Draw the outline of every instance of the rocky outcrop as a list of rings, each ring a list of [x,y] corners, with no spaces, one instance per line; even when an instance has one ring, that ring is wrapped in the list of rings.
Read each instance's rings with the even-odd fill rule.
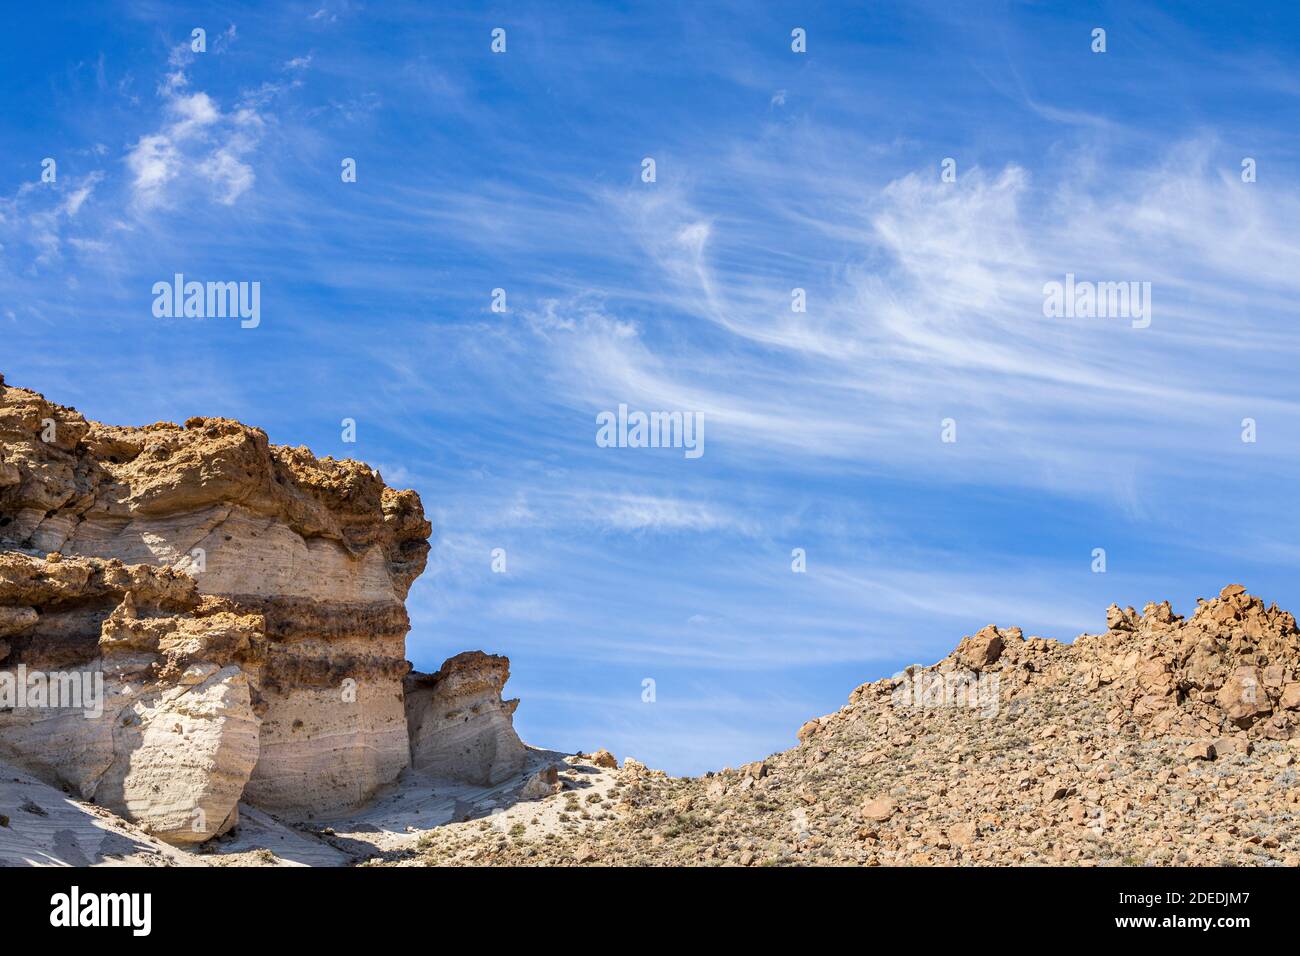
[[[501,692],[509,675],[509,660],[473,650],[449,659],[437,673],[430,675],[413,673],[407,677],[405,697],[413,768],[431,771],[459,780],[489,787],[519,772],[526,763],[528,751],[513,728],[512,717],[519,700],[502,700]]]
[[[1174,614],[1168,602],[1147,605],[1141,613],[1112,606],[1108,612],[1109,631],[1103,635],[1086,635],[1075,641],[1071,651],[1087,668],[1087,680],[1096,687],[1109,687],[1116,700],[1107,717],[1117,724],[1133,724],[1144,737],[1245,734],[1248,739],[1288,740],[1300,734],[1300,712],[1295,705],[1300,692],[1300,636],[1294,615],[1247,593],[1242,585],[1229,585],[1215,599],[1201,600],[1189,619]]]
[[[1300,787],[1300,634],[1293,616],[1231,585],[1183,619],[1166,603],[1108,610],[1106,631],[1065,643],[991,625],[968,637],[944,660],[857,687],[843,708],[799,727],[799,746],[757,762],[695,778],[666,778],[627,758],[618,772],[596,754],[573,775],[562,773],[556,796],[540,782],[527,788],[534,801],[504,823],[519,836],[506,841],[470,822],[442,828],[423,845],[426,861],[505,865],[1165,865],[1300,865]],[[590,801],[578,795],[606,774],[616,774],[618,787]],[[549,811],[569,816],[556,831],[543,831]]]
[[[20,707],[0,712],[0,752],[178,842],[202,841],[231,826],[239,799],[290,818],[336,814],[357,808],[411,764],[413,731],[408,731],[404,693],[407,590],[425,567],[430,529],[416,493],[388,488],[378,473],[358,461],[316,458],[307,449],[273,446],[260,429],[216,417],[130,428],[102,425],[0,379],[0,666],[9,671],[103,674],[103,716],[89,718],[81,708]],[[472,709],[475,720],[422,720],[418,763],[433,768],[446,755],[450,772],[463,772],[476,751],[490,766],[519,744],[499,695],[508,664],[499,681],[458,676],[457,659],[428,681],[443,710]]]
[[[966,668],[978,671],[997,662],[1006,644],[1002,632],[991,624],[973,635],[963,639],[954,653],[961,664]],[[1013,636],[1018,639],[1020,635],[1018,631]]]
[[[0,713],[0,754],[63,784],[79,796],[123,811],[174,843],[199,842],[234,825],[234,809],[258,759],[258,724],[248,672],[266,651],[261,618],[241,612],[229,602],[200,595],[192,579],[178,571],[97,559],[38,557],[12,551],[0,555],[0,606],[32,608],[35,620],[14,635],[0,683],[8,710]],[[40,699],[31,695],[46,684]],[[21,677],[23,700],[17,699]]]

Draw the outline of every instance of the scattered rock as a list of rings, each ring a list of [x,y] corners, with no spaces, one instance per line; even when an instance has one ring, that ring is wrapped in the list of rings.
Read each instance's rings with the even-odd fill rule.
[[[1042,792],[1042,798],[1045,803],[1051,802],[1063,799],[1069,795],[1071,791],[1068,786],[1058,781],[1052,781],[1043,785]]]
[[[549,766],[531,775],[520,790],[519,799],[524,801],[537,800],[543,799],[561,791],[563,787],[560,782],[557,767]]]
[[[978,834],[978,826],[974,823],[958,823],[951,826],[946,833],[949,839],[955,846],[964,847],[973,844]]]
[[[1183,751],[1183,755],[1187,758],[1193,760],[1200,760],[1211,761],[1216,758],[1216,750],[1214,744],[1208,741],[1199,741],[1190,745]]]
[[[886,821],[894,815],[896,808],[892,800],[886,797],[882,797],[868,800],[860,809],[860,814],[863,819],[877,823]]]
[[[1300,709],[1300,682],[1291,682],[1286,684],[1281,695],[1280,706],[1285,709],[1292,710]]]
[[[489,858],[493,864],[549,865],[571,862],[579,844],[599,841],[601,865],[737,863],[897,865],[1299,865],[1300,847],[1286,821],[1300,810],[1300,788],[1290,786],[1300,752],[1297,710],[1282,705],[1300,670],[1300,633],[1292,616],[1234,587],[1182,618],[1165,601],[1111,612],[1111,629],[1064,644],[1006,629],[984,629],[935,666],[913,670],[945,691],[922,709],[896,706],[900,680],[885,679],[857,687],[843,709],[804,724],[797,747],[759,762],[697,778],[671,780],[649,771],[617,776],[629,782],[612,822],[584,819],[554,841],[530,841],[528,851],[510,846]],[[997,674],[996,718],[966,702],[952,707],[949,691],[971,686],[969,661]],[[1256,716],[1243,726],[1241,704],[1251,705],[1245,690],[1257,673]]]
[[[816,735],[820,727],[820,720],[815,718],[804,723],[798,730],[796,735],[799,742],[804,742]]]
[[[1113,631],[1131,631],[1135,629],[1137,621],[1136,611],[1131,607],[1123,610],[1113,603],[1107,609],[1106,621],[1108,630]]]
[[[1213,742],[1216,756],[1230,754],[1250,755],[1254,748],[1252,742],[1243,734],[1233,736],[1216,738]]]

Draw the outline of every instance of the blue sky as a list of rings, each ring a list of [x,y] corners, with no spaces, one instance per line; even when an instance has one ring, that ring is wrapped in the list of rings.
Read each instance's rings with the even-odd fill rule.
[[[436,529],[429,570],[412,591],[410,657],[423,670],[468,647],[510,655],[519,730],[529,742],[567,749],[608,748],[678,773],[738,764],[790,745],[800,722],[838,708],[855,685],[937,657],[990,621],[1063,640],[1104,627],[1104,607],[1170,598],[1183,613],[1230,581],[1291,609],[1300,605],[1294,475],[1300,440],[1298,389],[1300,13],[1292,3],[1161,7],[1130,3],[615,4],[360,4],[314,0],[308,4],[30,4],[9,9],[0,47],[0,366],[7,378],[114,424],[224,415],[262,426],[275,441],[375,464],[390,484],[418,489]],[[704,413],[706,454],[691,461],[678,449],[597,448],[595,416],[618,407]],[[179,272],[199,280],[260,281],[262,321],[154,318],[152,285]],[[1151,282],[1153,321],[1043,317],[1043,286],[1070,273],[1094,281]],[[807,573],[791,572],[791,549],[806,549]],[[190,51],[192,28],[206,29],[207,52]],[[357,443],[342,442],[341,419],[357,420]],[[492,573],[492,549],[506,549],[507,574]],[[357,182],[341,181],[342,158],[357,160]],[[793,28],[807,30],[807,53],[791,51]],[[57,159],[57,181],[41,182],[43,158]],[[491,311],[492,289],[506,289],[507,313]],[[941,442],[942,419],[957,421],[957,442]],[[1106,29],[1106,53],[1091,52],[1093,28]],[[794,287],[806,289],[807,312],[791,312]],[[1106,549],[1107,572],[1091,571],[1093,548]],[[1243,158],[1256,160],[1257,182],[1241,181]],[[489,50],[496,27],[506,29],[506,53]],[[1256,420],[1257,442],[1242,442],[1242,419]],[[656,182],[641,181],[643,158],[656,160]],[[952,157],[958,178],[941,182],[941,161]]]

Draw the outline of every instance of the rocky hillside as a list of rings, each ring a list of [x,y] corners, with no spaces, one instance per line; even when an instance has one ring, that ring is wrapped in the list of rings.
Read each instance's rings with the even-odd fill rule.
[[[413,675],[405,656],[407,590],[425,567],[430,529],[416,493],[388,488],[378,473],[360,462],[315,457],[306,449],[272,445],[261,430],[217,417],[131,428],[103,425],[0,379],[0,687],[57,682],[95,697],[99,709],[38,698],[0,701],[0,756],[177,844],[199,844],[235,826],[239,800],[291,820],[353,812],[417,761],[421,769],[476,781],[499,778],[519,770],[526,750],[510,726],[513,704],[500,701],[509,662],[476,652],[452,658],[436,675]]]
[[[671,779],[628,758],[619,771],[597,769],[613,759],[568,760],[549,795],[494,818],[442,827],[422,840],[421,850],[398,865],[484,864],[781,865],[990,865],[995,864],[1300,865],[1300,639],[1294,617],[1232,585],[1184,619],[1165,603],[1142,610],[1109,608],[1107,632],[1065,644],[991,626],[963,640],[951,656],[930,667],[858,687],[841,710],[800,727],[797,747],[756,763],[695,779]]]

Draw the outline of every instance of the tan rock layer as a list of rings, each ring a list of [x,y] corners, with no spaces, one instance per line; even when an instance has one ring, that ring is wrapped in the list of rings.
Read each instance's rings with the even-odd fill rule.
[[[236,503],[253,513],[274,519],[305,539],[322,538],[337,542],[355,556],[377,545],[388,560],[399,601],[423,569],[431,530],[415,492],[389,489],[376,472],[358,461],[315,458],[308,449],[270,445],[265,432],[224,418],[191,418],[183,427],[164,422],[140,428],[115,427],[87,421],[77,410],[49,402],[34,392],[5,385],[0,378],[0,542],[58,552],[74,536],[77,523],[95,519],[157,518]]]
[[[235,806],[257,760],[258,723],[246,670],[257,665],[267,646],[261,616],[238,613],[228,602],[200,595],[193,581],[169,568],[130,567],[98,559],[43,559],[19,553],[0,554],[0,600],[26,603],[37,613],[28,627],[13,636],[13,649],[5,663],[8,675],[38,671],[88,677],[76,706],[19,706],[0,714],[0,754],[46,774],[58,783],[142,822],[161,837],[175,843],[199,842],[233,824]]]
[[[77,668],[106,675],[104,716],[27,709],[0,715],[0,750],[150,826],[173,842],[200,841],[231,825],[240,796],[292,818],[353,810],[410,765],[412,749],[404,695],[407,590],[425,567],[430,529],[417,494],[387,488],[378,473],[361,462],[314,457],[309,450],[271,445],[264,432],[225,418],[203,418],[131,428],[102,425],[0,379],[0,662],[6,667]],[[418,695],[444,716],[421,722],[422,768],[474,773],[491,777],[523,749],[509,722],[513,706],[499,700],[505,670],[471,688],[460,665],[448,668],[438,691]],[[447,706],[474,714],[473,720],[446,719]],[[430,740],[435,725],[447,730],[447,741]]]
[[[406,678],[405,703],[413,766],[417,769],[432,770],[451,778],[486,786],[493,785],[522,770],[528,752],[514,730],[511,718],[519,700],[502,700],[502,690],[509,676],[509,660],[473,650],[452,657],[434,675],[413,673]]]

